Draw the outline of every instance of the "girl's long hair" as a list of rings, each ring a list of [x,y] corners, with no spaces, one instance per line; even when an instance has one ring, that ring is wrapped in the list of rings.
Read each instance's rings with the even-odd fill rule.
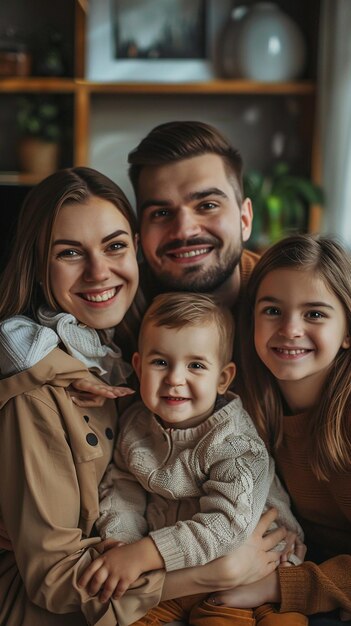
[[[351,336],[351,257],[337,241],[329,237],[306,235],[294,235],[280,241],[265,252],[254,269],[249,281],[245,298],[242,306],[240,324],[240,354],[243,371],[243,385],[241,391],[246,408],[252,416],[261,435],[271,450],[277,449],[282,441],[283,399],[275,378],[257,355],[254,344],[254,310],[257,293],[260,285],[265,276],[272,271],[282,268],[290,268],[301,271],[312,271],[339,300],[345,312],[348,332]],[[309,423],[314,444],[311,449],[311,467],[318,479],[328,480],[332,472],[351,471],[351,349],[341,348],[332,363],[318,403],[309,413]]]
[[[22,207],[9,260],[3,273],[0,278],[0,321],[13,315],[25,314],[35,318],[38,307],[45,302],[55,309],[57,306],[49,282],[49,256],[54,225],[59,211],[64,204],[85,203],[93,195],[113,203],[128,221],[133,235],[136,231],[136,217],[124,193],[112,180],[93,169],[85,167],[76,167],[59,170],[45,179],[30,191]]]

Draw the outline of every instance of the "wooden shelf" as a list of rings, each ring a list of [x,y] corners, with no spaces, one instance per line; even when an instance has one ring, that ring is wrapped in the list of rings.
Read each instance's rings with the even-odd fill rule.
[[[22,172],[16,172],[11,171],[7,172],[0,172],[0,185],[26,185],[31,186],[35,185],[41,181],[43,177],[36,175],[31,174]]]
[[[255,94],[282,95],[286,94],[307,95],[314,95],[316,88],[316,84],[312,81],[278,82],[272,83],[267,83],[245,80],[233,80],[215,79],[211,81],[186,83],[132,82],[114,82],[104,83],[81,80],[77,80],[77,86],[85,89],[92,93],[113,94],[149,94],[153,95],[166,94],[244,94]]]
[[[286,94],[305,95],[314,95],[317,87],[313,81],[278,82],[268,83],[245,80],[230,80],[216,79],[205,82],[166,83],[150,82],[94,82],[81,79],[32,77],[28,78],[14,78],[0,79],[0,92],[7,93],[19,93],[23,92],[42,93],[74,93],[82,90],[91,93],[114,94],[142,94],[146,95],[173,94],[233,94],[282,95]]]
[[[11,78],[4,78],[0,79],[0,92],[5,93],[66,93],[73,93],[76,89],[76,82],[74,79],[64,78],[48,78],[34,77],[24,78],[15,77]]]

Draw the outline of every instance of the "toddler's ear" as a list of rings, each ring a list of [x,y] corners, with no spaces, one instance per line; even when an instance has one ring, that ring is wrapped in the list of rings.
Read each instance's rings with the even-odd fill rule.
[[[141,372],[141,358],[139,353],[137,352],[135,352],[132,357],[132,364],[136,374],[139,380],[140,380]]]
[[[236,367],[233,362],[229,362],[226,366],[224,366],[221,372],[217,389],[218,394],[222,395],[226,392],[231,383],[235,377],[236,371]]]

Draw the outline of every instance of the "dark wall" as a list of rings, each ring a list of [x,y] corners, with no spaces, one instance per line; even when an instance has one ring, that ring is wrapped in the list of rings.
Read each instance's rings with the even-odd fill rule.
[[[3,271],[8,259],[12,244],[12,240],[15,232],[16,224],[19,212],[24,199],[31,187],[23,186],[16,186],[0,185],[0,273]]]

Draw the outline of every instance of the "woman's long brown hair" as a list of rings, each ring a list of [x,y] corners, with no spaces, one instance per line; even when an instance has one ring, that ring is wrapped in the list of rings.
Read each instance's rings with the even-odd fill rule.
[[[48,260],[54,223],[61,208],[64,204],[84,203],[93,195],[113,203],[129,222],[133,236],[136,231],[136,217],[124,193],[113,181],[96,170],[84,166],[59,170],[45,179],[31,190],[22,207],[9,260],[0,279],[0,321],[14,315],[25,314],[35,318],[39,305],[45,302],[55,309],[56,305],[49,283],[49,275]]]

